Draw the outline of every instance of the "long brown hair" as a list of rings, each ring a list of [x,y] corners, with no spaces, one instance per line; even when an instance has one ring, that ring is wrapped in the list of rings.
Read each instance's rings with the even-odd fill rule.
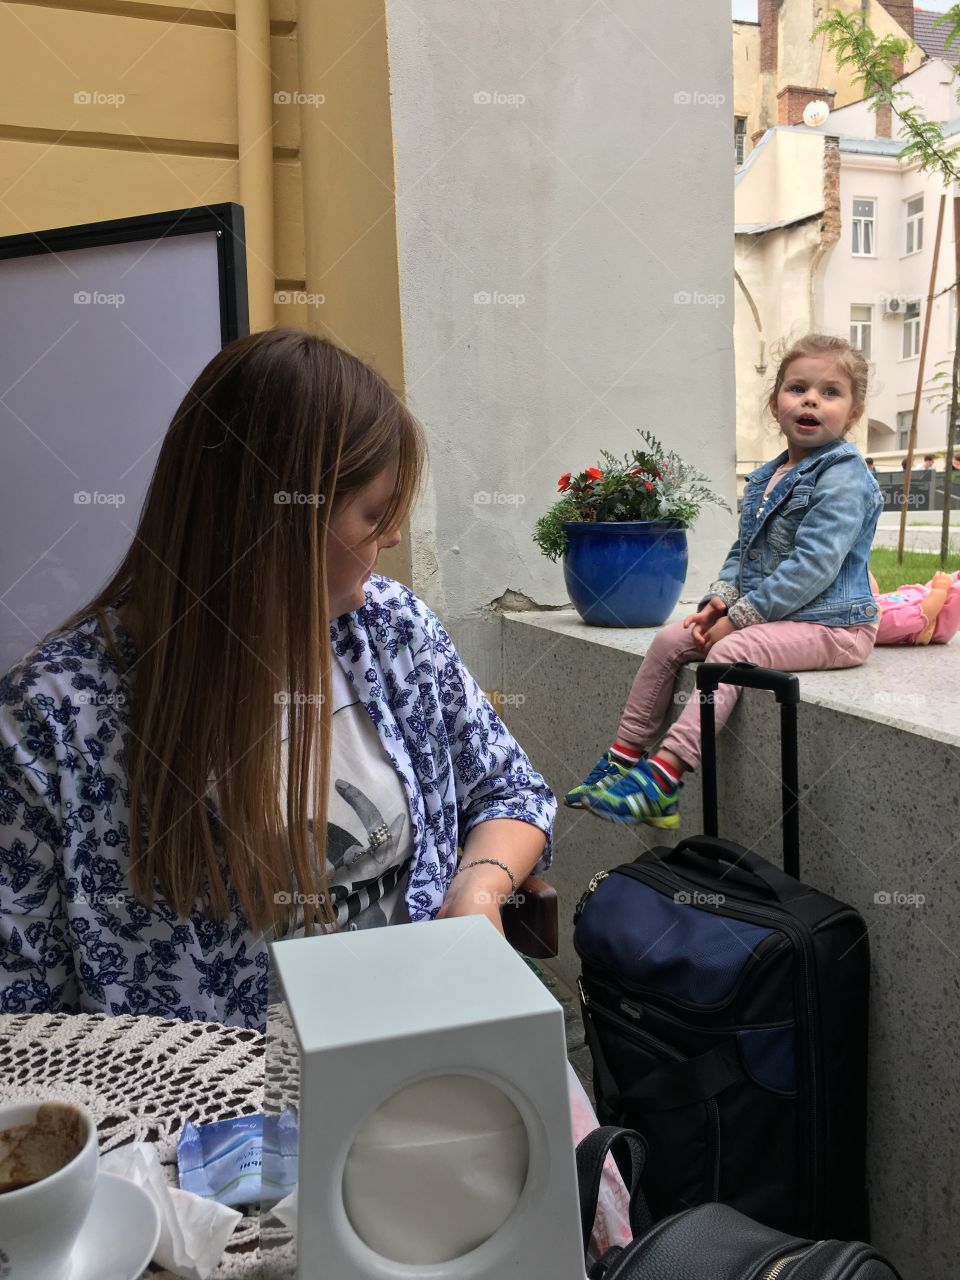
[[[97,596],[57,629],[64,630],[92,612],[112,641],[104,607],[130,603],[137,615],[135,692],[129,710],[129,752],[131,889],[149,906],[157,889],[182,918],[202,898],[213,918],[225,919],[230,909],[228,884],[252,928],[289,920],[291,897],[302,902],[306,927],[335,922],[326,876],[326,823],[331,721],[328,700],[331,658],[325,564],[333,510],[393,464],[398,478],[377,535],[406,518],[425,463],[422,429],[385,381],[358,359],[314,334],[280,328],[237,339],[211,360],[182,400],[163,441],[133,542],[119,567]],[[286,813],[281,813],[281,725],[286,706],[290,745]]]

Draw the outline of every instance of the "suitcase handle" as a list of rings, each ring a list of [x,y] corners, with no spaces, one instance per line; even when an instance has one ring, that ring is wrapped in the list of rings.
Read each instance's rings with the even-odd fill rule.
[[[787,874],[799,880],[799,776],[797,734],[797,707],[799,703],[799,680],[795,674],[743,662],[729,664],[704,662],[696,670],[696,685],[701,694],[700,707],[704,832],[711,837],[718,836],[718,803],[715,719],[713,695],[722,682],[748,688],[766,689],[775,693],[781,711],[781,764],[783,863]]]
[[[738,662],[731,664],[704,662],[697,669],[697,686],[702,692],[713,693],[722,682],[748,688],[762,689],[773,692],[779,704],[800,705],[799,680],[795,674],[771,668],[765,668],[751,662]]]
[[[712,863],[725,862],[738,874],[736,878],[747,877],[753,880],[756,891],[781,903],[793,901],[808,892],[804,885],[792,876],[772,865],[753,851],[731,842],[724,841],[712,836],[699,836],[683,840],[673,848],[660,855],[660,860],[666,863],[682,864],[690,860],[686,855],[709,859]]]

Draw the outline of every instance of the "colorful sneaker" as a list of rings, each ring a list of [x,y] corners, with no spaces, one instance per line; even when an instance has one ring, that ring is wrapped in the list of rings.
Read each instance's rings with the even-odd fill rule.
[[[679,827],[678,794],[682,784],[665,792],[646,760],[641,760],[638,764],[623,772],[622,776],[601,788],[593,788],[584,795],[583,806],[600,818],[630,825],[646,824],[661,829],[674,829]]]
[[[583,782],[570,790],[564,797],[564,805],[575,808],[585,808],[584,797],[587,792],[599,787],[603,787],[621,777],[627,772],[626,767],[612,760],[608,751],[604,753]]]

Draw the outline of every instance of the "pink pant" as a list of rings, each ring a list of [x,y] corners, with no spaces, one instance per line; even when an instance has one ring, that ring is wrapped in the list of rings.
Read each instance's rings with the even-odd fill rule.
[[[895,592],[878,595],[877,600],[881,607],[881,615],[877,645],[915,644],[928,624],[919,604],[930,592],[930,583],[923,586],[917,584],[899,587]],[[954,582],[938,615],[930,644],[946,644],[960,629],[960,577]]]
[[[707,653],[710,662],[750,661],[759,665],[793,671],[834,669],[859,666],[867,659],[875,643],[877,626],[834,627],[804,622],[781,621],[750,626],[721,639]],[[683,664],[704,659],[705,653],[679,621],[665,626],[656,636],[633,683],[617,733],[617,739],[642,749],[654,745],[671,704],[677,672]],[[675,753],[691,769],[700,762],[700,727],[698,702],[692,699],[663,739],[661,746]],[[739,687],[720,684],[714,699],[717,732],[724,726],[740,695]]]

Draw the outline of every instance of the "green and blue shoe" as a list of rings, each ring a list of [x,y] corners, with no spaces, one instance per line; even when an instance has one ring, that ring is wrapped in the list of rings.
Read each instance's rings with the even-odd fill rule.
[[[606,820],[631,825],[647,824],[659,829],[671,830],[679,827],[678,794],[683,784],[665,789],[647,760],[641,760],[638,764],[622,772],[622,776],[601,787],[595,787],[584,794],[581,804],[593,814]]]
[[[602,788],[627,773],[626,767],[612,760],[608,750],[599,760],[584,780],[565,794],[564,805],[575,808],[586,808],[584,798],[587,793],[597,788]]]

